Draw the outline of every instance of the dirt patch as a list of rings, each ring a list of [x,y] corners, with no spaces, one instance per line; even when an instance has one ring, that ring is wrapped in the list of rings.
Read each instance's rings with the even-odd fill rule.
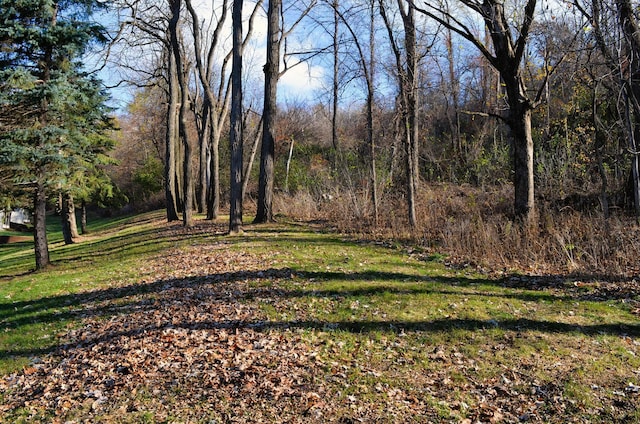
[[[0,235],[0,244],[9,244],[14,243],[25,242],[33,240],[33,236],[25,236],[5,235]]]

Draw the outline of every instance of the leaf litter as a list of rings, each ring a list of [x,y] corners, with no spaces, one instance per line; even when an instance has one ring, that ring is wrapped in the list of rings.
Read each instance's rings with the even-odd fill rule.
[[[504,363],[490,375],[479,373],[479,362],[491,355],[498,355],[514,341],[506,338],[481,355],[467,355],[460,345],[419,346],[406,340],[413,334],[399,330],[392,336],[375,339],[361,337],[356,347],[332,340],[339,324],[301,325],[310,320],[304,309],[297,307],[282,294],[292,279],[301,278],[288,268],[278,268],[272,256],[233,250],[222,243],[175,249],[145,265],[142,271],[149,278],[121,291],[117,298],[97,297],[81,307],[82,325],[59,336],[61,346],[52,354],[36,359],[21,372],[7,376],[0,381],[0,418],[67,423],[84,422],[447,422],[476,423],[521,422],[562,422],[586,408],[563,394],[577,368],[561,358],[551,373],[555,379],[541,380],[535,373],[535,356],[523,360],[517,368]],[[594,392],[602,391],[603,405],[592,405],[588,415],[612,419],[629,416],[639,407],[640,390],[634,382],[621,383],[618,390],[605,390],[604,386],[591,386]],[[260,307],[267,303],[279,310],[293,310],[294,317],[286,321],[272,322]],[[637,342],[630,340],[630,352],[637,351]],[[429,366],[418,366],[420,361],[427,361]]]

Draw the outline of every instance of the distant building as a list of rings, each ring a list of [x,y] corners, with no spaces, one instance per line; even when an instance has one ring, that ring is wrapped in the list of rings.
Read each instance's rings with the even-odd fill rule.
[[[11,228],[13,224],[19,226],[24,226],[31,223],[31,214],[26,210],[22,208],[11,211],[4,211],[0,210],[0,229],[6,230]]]

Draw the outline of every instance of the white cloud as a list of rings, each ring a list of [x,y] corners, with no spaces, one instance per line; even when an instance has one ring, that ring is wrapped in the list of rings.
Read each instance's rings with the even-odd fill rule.
[[[325,69],[319,66],[314,66],[307,63],[298,63],[294,67],[289,69],[281,78],[279,82],[279,98],[284,99],[289,98],[299,100],[308,100],[317,95],[317,91],[322,88],[323,82],[325,78]]]

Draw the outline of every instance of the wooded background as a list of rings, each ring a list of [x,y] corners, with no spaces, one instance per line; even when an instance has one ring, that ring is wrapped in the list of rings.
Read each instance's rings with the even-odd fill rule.
[[[301,214],[309,218],[327,218],[343,229],[389,229],[395,236],[412,237],[427,245],[451,246],[504,244],[510,258],[526,243],[527,261],[539,260],[532,252],[539,249],[574,266],[583,258],[594,267],[618,250],[617,242],[588,239],[590,233],[612,238],[611,214],[628,228],[640,215],[640,190],[636,142],[640,112],[640,42],[637,4],[629,0],[547,1],[345,1],[341,0],[277,1],[115,1],[27,2],[1,1],[0,194],[5,207],[26,206],[35,212],[36,260],[39,268],[48,264],[43,216],[56,202],[65,222],[74,217],[73,200],[115,211],[165,207],[168,221],[181,219],[186,227],[194,224],[194,211],[214,220],[228,206],[230,232],[241,232],[249,210],[254,222],[270,222],[276,213]],[[122,100],[125,86],[128,99],[117,110],[109,109],[108,87],[116,100]],[[577,254],[576,237],[600,253]],[[535,248],[542,232],[555,249]],[[591,221],[568,225],[570,211]],[[77,238],[70,221],[67,242]]]

